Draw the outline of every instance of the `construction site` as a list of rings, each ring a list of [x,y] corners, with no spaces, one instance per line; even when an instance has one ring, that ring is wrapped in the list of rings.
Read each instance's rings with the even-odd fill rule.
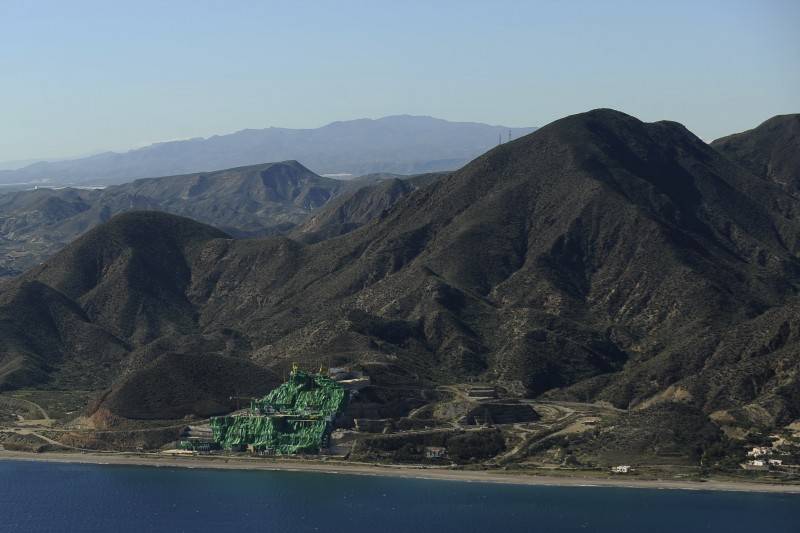
[[[281,455],[316,454],[329,447],[331,433],[351,398],[358,390],[369,383],[369,379],[359,375],[353,375],[343,370],[333,369],[329,372],[312,373],[301,370],[295,364],[286,382],[274,389],[262,398],[252,400],[249,408],[224,416],[212,417],[207,426],[190,426],[179,444],[179,449],[193,452],[206,453],[218,449],[236,452],[246,451],[256,455]]]
[[[680,479],[699,476],[714,449],[699,459],[682,453],[682,449],[695,445],[704,427],[670,404],[637,410],[622,410],[607,404],[519,398],[502,387],[487,383],[457,383],[425,388],[400,382],[387,384],[379,368],[321,368],[315,371],[288,365],[283,378],[256,397],[238,395],[235,389],[230,390],[230,410],[215,416],[157,420],[105,419],[102,427],[80,410],[91,392],[75,393],[34,389],[0,393],[0,452],[59,452],[146,457],[163,460],[185,456],[210,455],[222,462],[263,458],[292,461],[301,458],[345,463],[520,470],[535,472],[578,471],[584,475],[665,476]],[[794,425],[779,435],[753,439],[749,456],[745,457],[743,445],[726,453],[732,457],[726,471],[749,476],[757,474],[779,481],[795,479],[800,455],[800,426]],[[677,416],[686,426],[679,435],[653,431],[654,420],[662,420],[667,428]]]
[[[290,375],[289,380],[261,399],[254,401],[245,413],[212,418],[210,423],[214,439],[223,449],[234,450],[246,449],[254,453],[277,454],[317,453],[328,445],[328,440],[337,416],[341,414],[346,404],[348,397],[343,387],[333,380],[321,374],[310,374],[294,368]]]

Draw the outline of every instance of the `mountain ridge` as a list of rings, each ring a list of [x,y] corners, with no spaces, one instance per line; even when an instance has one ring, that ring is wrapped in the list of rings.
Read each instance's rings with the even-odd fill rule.
[[[0,183],[40,182],[70,184],[92,183],[113,184],[140,178],[203,172],[256,164],[266,161],[300,160],[319,174],[345,173],[359,175],[377,172],[391,172],[410,174],[455,169],[496,144],[499,135],[504,140],[509,133],[518,136],[528,133],[536,128],[511,128],[471,122],[452,122],[425,116],[398,115],[377,119],[361,119],[335,122],[317,129],[294,129],[282,128],[248,129],[225,135],[157,143],[123,153],[107,152],[88,157],[55,162],[40,162],[21,169],[0,171]]]
[[[296,161],[283,161],[228,169],[220,171],[141,179],[125,184],[96,190],[39,188],[35,190],[11,192],[0,196],[0,250],[6,253],[0,258],[0,268],[13,275],[34,266],[95,225],[107,221],[115,214],[134,209],[157,209],[191,217],[216,226],[239,237],[248,237],[285,232],[305,219],[308,214],[338,195],[361,185],[360,181],[348,182],[318,176]]]
[[[800,194],[800,154],[800,113],[774,116],[753,129],[714,140],[711,144],[716,150],[745,167],[755,174],[778,184],[793,194]]]
[[[800,284],[800,205],[789,192],[724,156],[675,122],[645,123],[618,111],[602,109],[567,117],[492,150],[458,170],[375,206],[380,214],[345,233],[307,244],[284,236],[236,240],[206,226],[171,215],[128,214],[94,230],[100,235],[115,235],[114,228],[145,219],[162,244],[125,240],[120,247],[93,246],[90,254],[75,243],[43,265],[0,287],[0,311],[17,325],[0,335],[0,341],[15,349],[15,366],[40,369],[26,375],[4,373],[6,386],[46,381],[67,374],[56,358],[47,366],[35,367],[44,349],[31,346],[11,305],[34,306],[28,287],[34,282],[62,294],[86,315],[79,319],[100,330],[93,338],[119,355],[113,367],[99,376],[94,386],[116,390],[165,354],[238,357],[280,376],[294,361],[307,366],[354,366],[369,374],[386,405],[406,413],[414,401],[444,385],[475,382],[493,384],[515,397],[606,403],[623,410],[679,409],[719,423],[730,431],[780,427],[800,417],[800,321],[797,314]],[[137,406],[124,404],[125,393],[104,407],[131,414]],[[41,336],[62,344],[73,336],[66,331]],[[170,356],[169,365],[191,364],[191,358]],[[74,277],[91,281],[78,290],[70,289]],[[29,317],[34,330],[45,329],[39,318]],[[67,345],[62,358],[80,358]],[[157,417],[159,405],[150,405],[147,417]],[[166,246],[166,252],[150,253],[150,246]],[[177,233],[159,228],[190,228]],[[190,243],[182,234],[201,236]],[[137,258],[158,255],[151,263]],[[79,256],[94,266],[80,266]]]

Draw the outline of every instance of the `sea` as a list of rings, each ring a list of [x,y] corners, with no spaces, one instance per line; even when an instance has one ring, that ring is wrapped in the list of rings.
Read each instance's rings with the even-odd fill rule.
[[[11,461],[0,461],[0,531],[5,532],[268,532],[345,532],[350,533],[441,532],[585,532],[644,533],[739,532],[800,533],[800,494],[782,494],[616,488],[528,486],[320,473],[190,469]]]

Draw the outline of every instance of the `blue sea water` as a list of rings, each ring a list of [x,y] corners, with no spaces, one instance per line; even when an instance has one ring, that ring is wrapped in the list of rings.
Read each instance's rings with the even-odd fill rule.
[[[800,495],[583,487],[539,487],[292,472],[231,471],[0,461],[0,531],[153,532],[339,532],[417,533],[430,532],[612,532],[616,533],[701,532],[800,532]]]

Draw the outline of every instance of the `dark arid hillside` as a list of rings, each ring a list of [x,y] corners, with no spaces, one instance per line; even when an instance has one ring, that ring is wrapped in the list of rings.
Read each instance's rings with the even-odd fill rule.
[[[791,114],[773,117],[752,130],[732,135],[713,141],[711,146],[748,169],[758,176],[764,177],[780,185],[793,194],[798,194],[800,190],[800,132],[800,114]]]
[[[369,175],[349,183],[356,185],[364,183],[364,187],[354,187],[348,192],[341,194],[321,208],[307,217],[305,221],[290,232],[291,237],[308,243],[315,242],[350,232],[375,219],[382,217],[392,207],[408,194],[420,187],[432,183],[446,175],[446,173],[429,173],[409,177],[398,176]]]
[[[348,365],[362,370],[374,380],[361,401],[369,400],[372,418],[404,416],[448,386],[474,382],[496,387],[510,398],[590,403],[628,414],[614,435],[598,430],[593,438],[612,449],[617,438],[632,446],[677,449],[679,454],[722,437],[784,426],[800,417],[800,295],[800,204],[782,185],[725,156],[675,122],[644,123],[618,111],[603,109],[563,118],[527,136],[499,146],[459,170],[421,186],[399,180],[385,180],[338,201],[305,222],[297,233],[307,241],[283,236],[238,240],[219,230],[185,218],[151,211],[122,214],[95,228],[42,265],[3,285],[0,294],[0,385],[106,390],[92,409],[126,418],[175,418],[224,411],[239,387],[254,395],[271,386],[296,361],[309,368]],[[310,187],[294,197],[303,206],[327,195],[328,189]],[[182,213],[202,218],[202,207]],[[192,187],[202,189],[206,182],[195,176]],[[225,385],[208,385],[219,376]]]

